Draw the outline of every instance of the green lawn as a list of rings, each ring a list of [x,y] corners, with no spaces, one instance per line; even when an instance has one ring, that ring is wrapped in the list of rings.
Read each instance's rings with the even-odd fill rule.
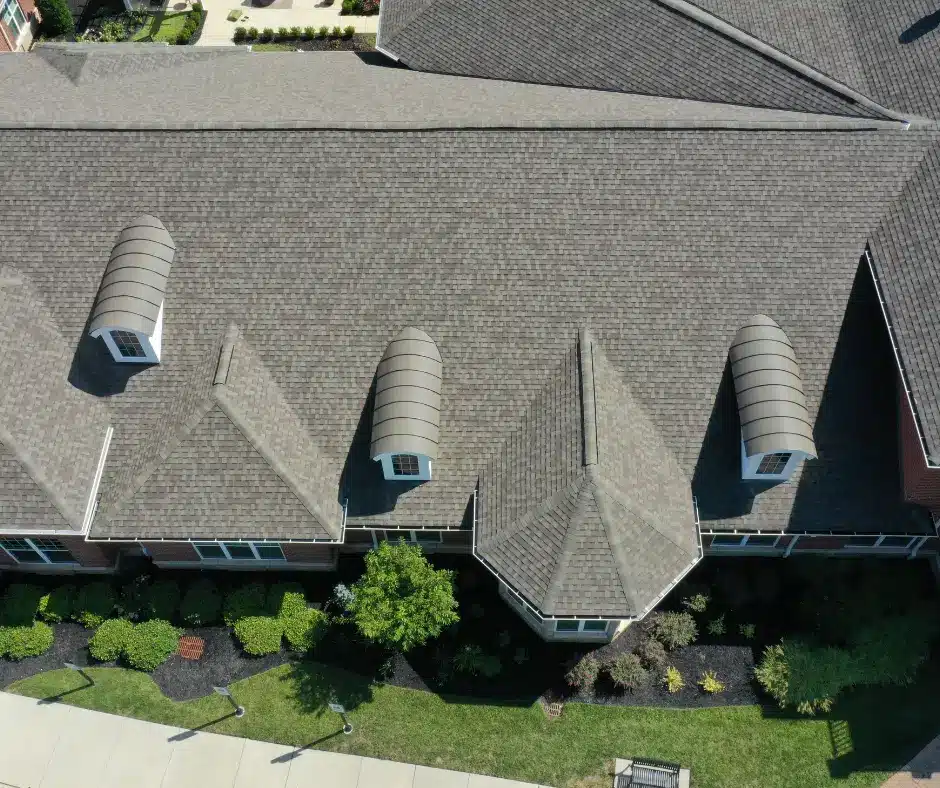
[[[630,709],[568,704],[560,720],[548,721],[538,706],[488,705],[387,686],[376,686],[336,668],[306,663],[296,667],[284,666],[232,685],[236,699],[248,709],[244,719],[235,719],[224,698],[213,696],[182,704],[167,700],[146,674],[118,669],[90,669],[96,686],[81,690],[82,678],[69,670],[47,672],[14,684],[12,691],[40,699],[62,693],[61,702],[177,725],[301,746],[307,746],[484,773],[559,786],[605,773],[605,762],[616,756],[642,755],[681,762],[691,767],[695,788],[756,788],[834,786],[857,788],[878,786],[889,772],[901,765],[940,729],[940,679],[933,673],[911,687],[856,692],[840,699],[830,719],[793,718],[752,707],[699,710]],[[355,731],[351,736],[338,735],[339,719],[324,707],[333,693],[350,708]]]
[[[258,52],[273,51],[294,51],[295,47],[289,44],[283,43],[256,43],[252,45],[252,51]]]
[[[178,12],[164,15],[160,14],[148,16],[141,30],[132,37],[131,41],[147,41],[164,42],[175,44],[177,37],[182,30],[187,19],[187,12]]]

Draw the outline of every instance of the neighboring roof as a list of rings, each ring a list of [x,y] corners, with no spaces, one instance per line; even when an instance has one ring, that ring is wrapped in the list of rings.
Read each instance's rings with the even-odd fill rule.
[[[361,128],[404,129],[620,126],[842,128],[898,126],[894,121],[707,103],[686,100],[421,73],[394,66],[384,56],[353,53],[252,53],[243,48],[208,47],[200,48],[161,47],[141,55],[120,48],[87,50],[88,44],[54,45],[38,44],[30,54],[0,60],[0,127],[156,129],[295,128]],[[160,102],[128,102],[127,95],[159,95]],[[36,94],[48,97],[40,103],[33,100]],[[79,79],[71,76],[80,66]]]
[[[502,449],[481,474],[476,553],[543,614],[561,616],[598,615],[624,617],[642,615],[682,573],[698,560],[699,553],[689,480],[589,332],[584,331],[578,344],[570,349],[547,387],[536,397]]]
[[[807,412],[802,378],[795,352],[786,334],[774,320],[764,315],[754,315],[736,333],[729,352],[745,454],[749,457],[764,453],[798,451],[810,457],[817,456],[812,434],[812,422]]]
[[[129,329],[148,336],[153,334],[162,304],[176,246],[169,233],[159,219],[148,215],[141,215],[121,231],[113,248],[95,303],[89,328],[89,334],[110,327]]]
[[[934,145],[871,240],[871,260],[878,279],[907,383],[913,397],[919,430],[925,443],[924,450],[932,465],[940,465],[940,261],[940,147]]]
[[[750,43],[683,2],[650,0],[596,0],[588,5],[552,0],[527,5],[507,0],[386,0],[381,7],[377,47],[415,70],[543,84],[549,84],[815,113],[867,117],[887,117],[884,113],[817,74],[800,73],[798,64],[783,63],[776,53],[759,51],[759,42]]]
[[[694,0],[699,6],[881,103],[894,109],[940,120],[940,20],[934,0]]]
[[[406,454],[423,455],[432,460],[437,460],[440,437],[440,414],[443,367],[440,353],[432,338],[418,328],[405,327],[388,345],[377,370],[371,432],[371,458],[375,459],[384,454]]]
[[[0,520],[6,530],[82,530],[110,422],[106,407],[100,400],[75,388],[69,381],[74,349],[59,333],[49,312],[22,274],[0,267],[0,444]]]
[[[481,470],[549,379],[585,324],[688,478],[694,474],[735,331],[754,312],[769,314],[785,327],[800,360],[808,411],[815,418],[823,396],[858,260],[878,222],[923,157],[932,136],[922,131],[813,132],[622,129],[593,130],[287,131],[48,131],[18,129],[0,132],[0,150],[6,158],[43,161],[29,177],[4,185],[5,216],[23,231],[9,235],[0,252],[30,276],[69,344],[83,336],[115,232],[140,213],[156,215],[171,229],[178,248],[167,285],[160,366],[127,372],[126,365],[105,364],[94,381],[115,377],[108,399],[116,430],[102,484],[102,510],[109,507],[164,450],[206,397],[218,363],[218,337],[235,321],[328,470],[319,500],[350,500],[346,527],[457,528],[465,521]],[[372,415],[369,394],[383,351],[402,325],[419,326],[433,337],[447,366],[441,397],[441,450],[430,484],[386,483],[368,453]],[[796,506],[801,475],[756,499],[738,521],[754,529],[766,520],[796,530],[808,521],[836,529],[854,528],[822,474],[813,511]],[[889,447],[865,469],[827,451],[817,422],[818,468],[839,467],[856,480],[896,464],[896,449]],[[167,537],[184,535],[190,518],[153,521]],[[207,454],[208,473],[226,474],[223,461]],[[909,526],[885,515],[885,530]],[[872,411],[862,421],[884,422],[883,413]],[[729,457],[740,466],[739,439]]]
[[[320,460],[313,441],[300,424],[256,354],[233,325],[208,356],[218,363],[205,380],[192,380],[199,392],[185,392],[193,402],[189,416],[179,423],[169,425],[172,430],[157,454],[140,473],[126,479],[104,499],[93,536],[116,538],[178,537],[187,538],[242,538],[339,540],[342,532],[342,509],[338,502],[330,468]]]

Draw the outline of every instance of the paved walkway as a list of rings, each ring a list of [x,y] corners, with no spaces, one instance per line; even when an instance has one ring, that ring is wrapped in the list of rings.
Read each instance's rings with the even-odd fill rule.
[[[940,788],[940,736],[938,736],[919,753],[902,769],[882,784],[882,788]]]
[[[296,26],[302,28],[310,26],[318,29],[323,26],[331,28],[353,26],[357,33],[373,33],[377,31],[378,15],[366,16],[344,16],[340,14],[343,0],[336,0],[329,6],[324,5],[322,0],[273,0],[267,8],[253,7],[250,0],[202,0],[208,15],[197,46],[231,45],[236,26],[255,27],[260,31],[267,27],[276,30],[281,27],[290,28]],[[238,22],[227,22],[229,12],[236,9],[242,12]],[[169,7],[173,8],[184,0],[170,0]]]
[[[155,724],[55,703],[47,705],[30,698],[0,692],[0,786],[23,788],[235,788],[541,788],[532,784],[356,756],[309,750]]]

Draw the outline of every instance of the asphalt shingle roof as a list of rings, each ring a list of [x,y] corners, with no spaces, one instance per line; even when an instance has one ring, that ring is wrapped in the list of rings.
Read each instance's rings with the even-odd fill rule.
[[[432,482],[412,488],[381,482],[376,490],[350,486],[350,526],[459,527],[482,469],[553,373],[581,327],[587,325],[687,476],[693,476],[735,330],[754,312],[771,315],[787,332],[799,355],[810,415],[819,409],[859,257],[878,221],[923,157],[930,135],[916,131],[795,134],[775,131],[531,130],[388,132],[351,131],[155,132],[11,130],[0,132],[0,148],[7,159],[35,161],[31,179],[9,183],[0,198],[3,214],[24,231],[8,237],[1,253],[30,278],[70,348],[79,345],[116,233],[145,210],[162,220],[178,247],[167,287],[161,365],[144,369],[113,365],[94,342],[81,347],[104,362],[85,388],[106,396],[116,430],[102,484],[103,501],[164,448],[205,398],[191,380],[211,381],[217,337],[236,322],[333,474],[325,483],[340,494],[342,469],[356,467],[357,437],[368,445],[368,396],[378,363],[389,340],[405,325],[419,325],[436,340],[444,362],[440,452]],[[799,475],[753,502],[743,525],[757,529],[764,520],[799,530]],[[822,496],[812,516],[836,530],[858,526]],[[820,466],[854,467],[849,457],[824,451]]]
[[[873,110],[669,5],[651,0],[596,0],[588,6],[556,0],[525,4],[503,0],[386,0],[381,9],[378,46],[414,70],[605,90],[816,113],[869,117],[884,117]]]
[[[69,383],[73,353],[69,343],[62,337],[45,304],[22,274],[4,266],[0,260],[0,435],[0,520],[12,530],[82,530],[110,420],[106,406],[97,398],[84,393]]]
[[[940,20],[933,0],[694,0],[698,5],[730,23],[812,66],[888,107],[936,119],[940,118]]]
[[[911,389],[920,427],[926,441],[926,452],[934,464],[940,464],[940,262],[940,203],[940,147],[935,146],[930,151],[871,240],[871,259],[877,274],[908,382]]]

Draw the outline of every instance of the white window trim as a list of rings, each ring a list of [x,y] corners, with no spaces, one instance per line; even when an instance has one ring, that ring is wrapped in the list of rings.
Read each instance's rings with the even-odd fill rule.
[[[253,542],[234,540],[226,540],[230,543],[235,543],[241,545],[246,545],[252,550],[253,558],[235,557],[234,559],[229,552],[225,544],[221,541],[200,540],[192,543],[196,551],[200,561],[206,562],[219,561],[286,561],[283,548],[280,542],[272,541],[263,541]],[[257,550],[257,544],[267,545],[276,544],[279,548],[281,552],[281,558],[274,558],[262,557]],[[210,545],[219,547],[224,554],[224,558],[207,558],[203,557],[199,549],[200,545]]]
[[[384,541],[393,542],[397,542],[399,537],[405,537],[405,541],[409,544],[434,545],[443,543],[443,532],[436,530],[423,530],[419,531],[413,530],[397,531],[386,529],[371,529],[371,533],[374,549],[377,549],[380,544]],[[420,541],[416,538],[418,533],[437,535],[436,541],[430,540]],[[384,538],[379,538],[379,533],[384,534]],[[396,536],[389,537],[389,533]]]
[[[556,635],[569,635],[582,634],[590,636],[606,636],[612,620],[606,619],[556,619],[553,630]],[[601,620],[605,621],[605,630],[585,630],[584,625],[589,621]],[[576,620],[578,624],[578,630],[559,630],[558,625],[562,620],[567,621]]]
[[[79,562],[75,560],[74,555],[71,550],[63,546],[66,552],[67,551],[73,560],[65,562],[64,561],[56,562],[51,561],[45,554],[44,550],[36,545],[33,540],[27,537],[15,536],[8,536],[9,540],[20,539],[26,542],[33,551],[38,554],[44,564],[51,565],[61,565],[65,566],[78,564]],[[6,548],[0,545],[0,547],[16,564],[34,565],[38,562],[22,562]]]
[[[385,480],[402,481],[429,481],[432,477],[432,464],[430,458],[424,455],[407,452],[393,452],[380,455],[374,459],[381,462]],[[410,454],[418,459],[419,471],[418,475],[396,475],[393,469],[392,456]]]
[[[742,439],[741,444],[741,459],[742,479],[762,481],[784,481],[789,479],[795,469],[809,455],[797,450],[782,450],[755,454],[749,457],[746,453],[744,443]],[[769,474],[757,472],[762,459],[769,454],[780,454],[787,453],[791,455],[783,470],[780,474]]]

